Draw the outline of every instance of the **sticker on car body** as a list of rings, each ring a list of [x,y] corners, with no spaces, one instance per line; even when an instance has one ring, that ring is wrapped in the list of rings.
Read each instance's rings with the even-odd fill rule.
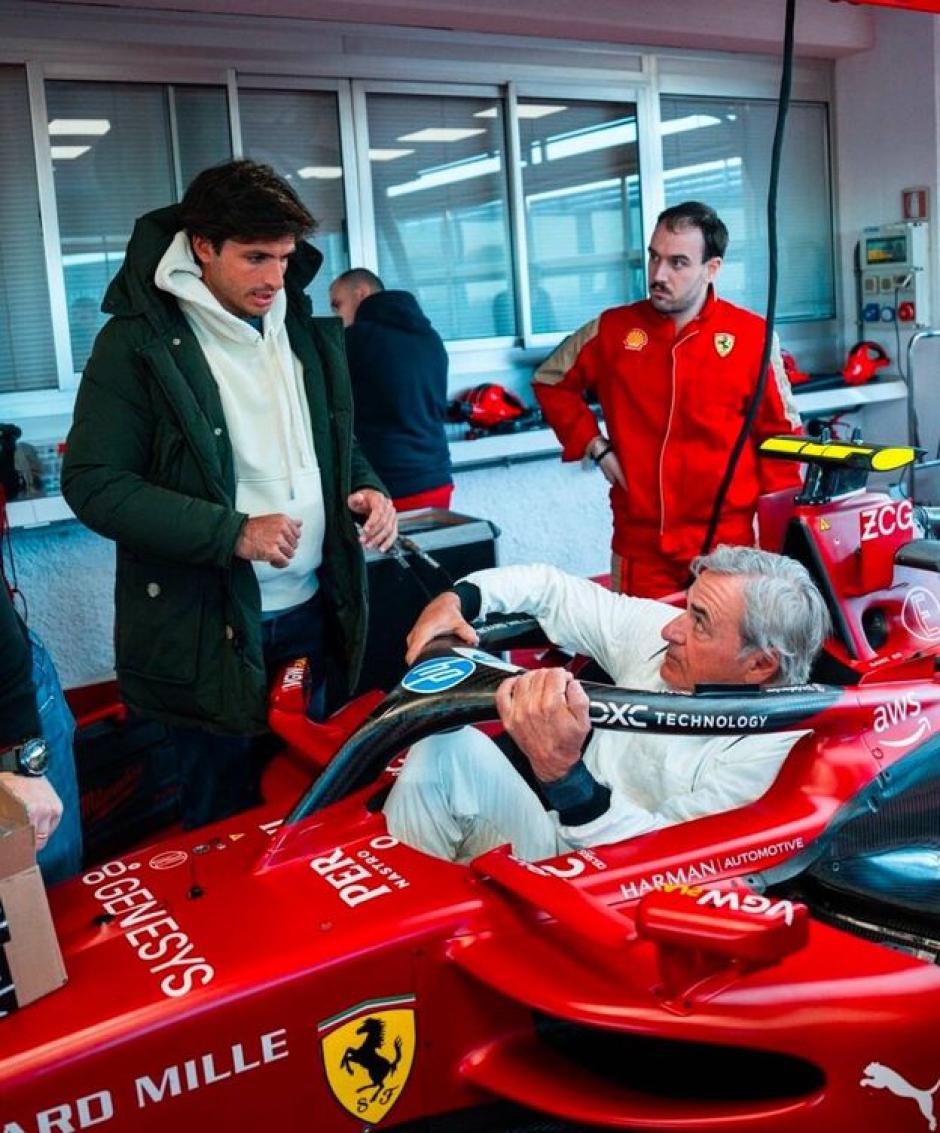
[[[464,657],[445,657],[428,660],[420,663],[406,673],[401,682],[402,686],[408,691],[422,695],[427,695],[447,691],[465,681],[476,669],[476,663]]]
[[[354,1117],[372,1126],[386,1117],[400,1097],[411,1073],[416,1047],[415,998],[412,994],[362,1002],[318,1024],[324,1070],[332,1094],[343,1108]]]
[[[453,652],[480,665],[515,675],[525,671],[523,667],[505,661],[482,650],[468,647],[456,647]]]

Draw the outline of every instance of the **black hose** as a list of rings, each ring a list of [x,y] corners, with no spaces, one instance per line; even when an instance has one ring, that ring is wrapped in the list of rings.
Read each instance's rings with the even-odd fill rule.
[[[792,82],[795,0],[787,0],[783,60],[777,117],[772,150],[767,206],[768,234],[768,293],[763,351],[755,390],[730,456],[724,476],[715,499],[711,517],[701,549],[703,556],[711,550],[723,506],[745,444],[748,440],[765,391],[773,340],[777,290],[778,263],[777,228],[777,195],[781,157]]]

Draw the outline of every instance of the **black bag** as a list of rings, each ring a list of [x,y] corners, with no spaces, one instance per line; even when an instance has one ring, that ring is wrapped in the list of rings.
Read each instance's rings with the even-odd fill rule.
[[[179,819],[179,770],[177,753],[165,725],[129,715],[125,720],[110,718],[96,721],[77,730],[75,738],[75,753],[79,784],[84,840],[84,859],[86,867],[129,851],[132,847],[145,842]]]
[[[15,467],[15,457],[16,443],[21,434],[20,428],[12,424],[0,424],[0,486],[3,490],[6,500],[14,500],[18,495],[22,486],[21,478]]]

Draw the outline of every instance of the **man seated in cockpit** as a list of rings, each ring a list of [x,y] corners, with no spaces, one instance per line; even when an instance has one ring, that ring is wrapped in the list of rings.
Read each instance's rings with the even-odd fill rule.
[[[801,732],[697,736],[590,730],[588,695],[567,670],[550,667],[506,678],[496,694],[500,720],[523,758],[523,778],[492,740],[473,728],[432,736],[414,745],[384,808],[390,833],[409,845],[448,860],[465,861],[508,841],[519,858],[538,861],[578,847],[612,843],[662,827],[746,805],[765,793]],[[655,692],[686,691],[705,684],[788,686],[805,682],[830,626],[825,603],[805,568],[793,560],[750,547],[723,546],[692,563],[694,578],[684,610],[656,601],[619,595],[548,566],[505,567],[473,573],[426,606],[408,637],[409,663],[433,637],[452,633],[472,646],[478,639],[468,620],[493,613],[524,612],[534,616],[554,643],[591,656],[605,668],[618,686]]]

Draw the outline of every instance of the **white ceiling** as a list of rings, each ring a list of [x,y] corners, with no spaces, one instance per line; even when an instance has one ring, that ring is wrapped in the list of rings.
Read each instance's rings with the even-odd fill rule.
[[[183,12],[193,14],[221,14],[350,24],[376,25],[546,37],[558,40],[778,53],[782,41],[784,0],[542,0],[297,0],[98,0],[94,8],[116,8],[146,12]],[[873,38],[871,10],[840,0],[797,0],[796,51],[803,56],[836,57],[871,48]],[[18,6],[25,12],[38,12],[80,4],[89,9],[88,0],[27,0]]]

